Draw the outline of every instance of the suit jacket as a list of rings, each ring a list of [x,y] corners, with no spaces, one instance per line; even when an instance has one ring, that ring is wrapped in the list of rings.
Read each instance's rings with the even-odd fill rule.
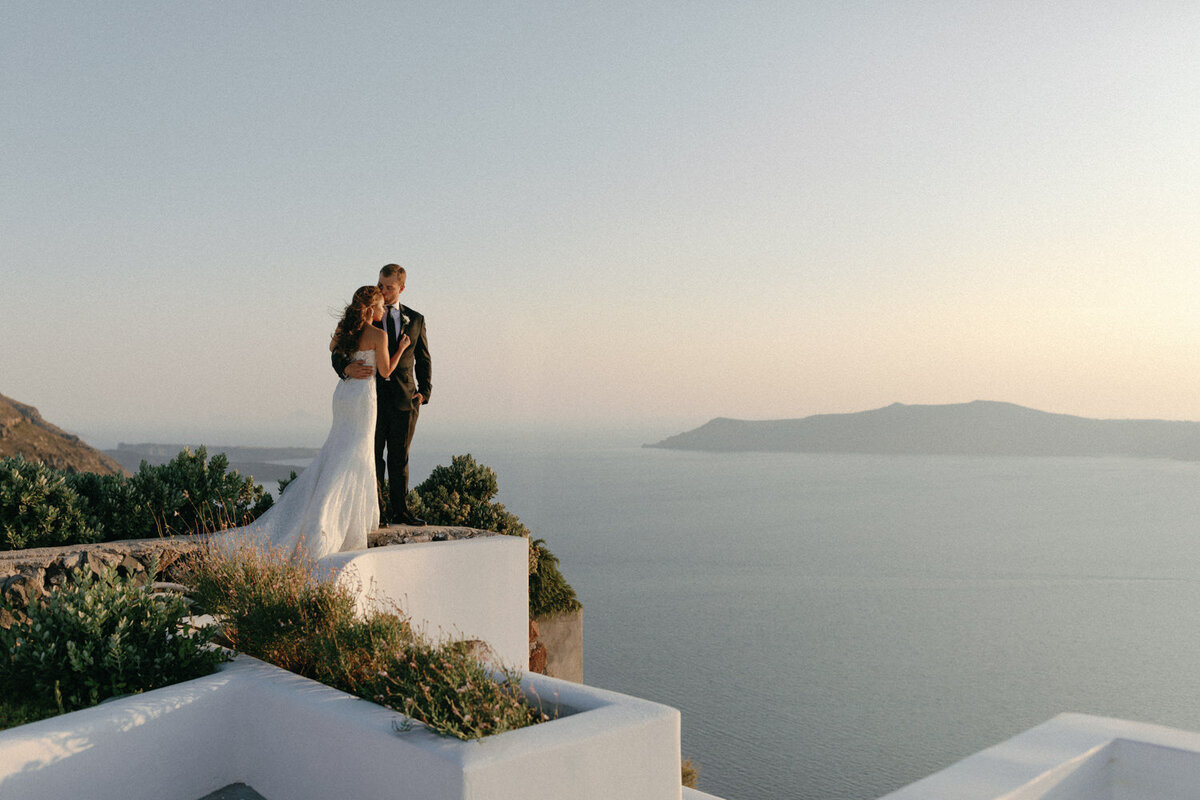
[[[402,355],[396,368],[387,379],[376,374],[375,379],[380,412],[410,410],[417,405],[415,395],[419,392],[424,398],[424,403],[428,403],[431,392],[431,363],[424,318],[419,312],[400,304],[401,317],[408,319],[394,338],[389,337],[389,352],[394,354],[399,336],[407,332],[412,342]],[[332,365],[340,378],[351,359],[337,353],[331,353]],[[380,321],[374,326],[386,330],[386,321]]]

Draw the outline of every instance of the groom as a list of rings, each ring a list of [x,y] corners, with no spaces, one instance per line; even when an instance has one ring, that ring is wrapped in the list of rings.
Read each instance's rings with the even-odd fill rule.
[[[361,379],[376,377],[377,415],[375,439],[376,477],[379,484],[380,526],[387,527],[390,522],[419,526],[426,524],[408,510],[409,449],[421,405],[428,403],[431,389],[431,364],[424,319],[417,311],[399,304],[399,297],[405,288],[406,270],[397,264],[389,264],[380,269],[378,285],[385,305],[384,319],[374,324],[387,331],[390,354],[394,353],[400,336],[407,334],[411,341],[392,374],[387,379],[377,376],[373,367],[337,354],[332,355],[333,368],[344,378]],[[382,489],[385,463],[385,449],[392,515],[390,520],[385,514]]]

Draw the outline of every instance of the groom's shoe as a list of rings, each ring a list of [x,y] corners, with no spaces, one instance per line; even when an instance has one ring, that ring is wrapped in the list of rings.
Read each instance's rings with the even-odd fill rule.
[[[415,516],[410,512],[406,512],[397,518],[400,525],[401,524],[411,526],[425,526],[427,522]]]

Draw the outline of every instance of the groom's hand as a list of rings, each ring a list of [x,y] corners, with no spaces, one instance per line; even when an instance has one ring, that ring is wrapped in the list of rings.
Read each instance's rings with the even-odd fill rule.
[[[364,379],[371,378],[375,373],[374,367],[367,365],[362,360],[357,360],[350,363],[346,368],[344,372],[345,377],[353,379]]]

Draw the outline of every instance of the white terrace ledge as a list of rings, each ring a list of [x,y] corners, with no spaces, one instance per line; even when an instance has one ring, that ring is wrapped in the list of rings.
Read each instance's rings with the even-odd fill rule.
[[[195,800],[232,783],[245,783],[271,800],[315,800],[334,797],[415,800],[526,800],[530,795],[577,800],[708,800],[713,796],[680,787],[680,713],[668,706],[541,675],[523,675],[523,693],[559,719],[471,743],[438,737],[419,724],[400,734],[392,726],[404,716],[241,654],[216,674],[0,732],[0,797],[86,797],[93,800]],[[338,570],[338,578],[359,590],[358,605],[394,602],[430,634],[485,640],[497,662],[522,668],[528,656],[527,539],[484,534],[468,539],[381,546],[327,557],[316,567]]]
[[[397,733],[392,726],[404,716],[242,654],[216,674],[0,732],[0,797],[87,797],[91,800],[194,800],[232,783],[246,783],[267,798],[322,800],[333,797],[408,800],[527,800],[532,790],[546,798],[680,800],[680,712],[662,705],[539,675],[525,675],[521,685],[528,697],[537,697],[548,712],[556,706],[565,717],[470,743],[436,736],[417,722],[411,731]]]
[[[486,641],[497,662],[524,671],[529,659],[528,564],[529,541],[522,537],[489,534],[467,539],[379,546],[360,551],[335,553],[318,562],[316,567],[337,570],[337,580],[357,590],[359,609],[395,604],[421,629],[435,639],[441,636]]]
[[[1072,713],[1067,713],[963,760],[939,772],[888,795],[880,800],[1189,800],[1200,795],[1200,734],[1151,724]]]

